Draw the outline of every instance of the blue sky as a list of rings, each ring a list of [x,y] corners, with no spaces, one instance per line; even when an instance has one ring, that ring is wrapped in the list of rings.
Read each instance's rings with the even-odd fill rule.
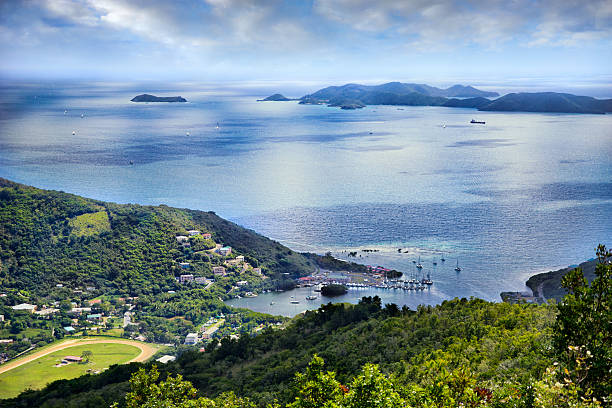
[[[126,80],[144,79],[161,80],[262,80],[336,82],[398,80],[437,83],[515,81],[562,80],[610,84],[612,61],[612,0],[499,0],[477,1],[427,0],[398,1],[384,0],[173,0],[1,0],[0,6],[0,76],[7,78],[80,78]]]

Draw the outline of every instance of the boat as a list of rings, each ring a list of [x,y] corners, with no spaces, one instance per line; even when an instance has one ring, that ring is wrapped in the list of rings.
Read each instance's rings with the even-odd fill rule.
[[[416,263],[416,268],[420,269],[424,268],[423,267],[420,262],[420,255],[419,258],[417,265]]]
[[[474,119],[473,119],[469,122],[472,124],[485,124],[485,121],[478,121]]]
[[[299,301],[295,300],[293,300],[289,303],[294,304],[299,304]]]
[[[445,262],[445,258],[443,256],[441,259],[441,262]]]
[[[76,131],[74,131],[73,130],[72,135],[76,135]]]
[[[317,298],[317,296],[315,295],[308,295],[310,296],[306,296],[306,300],[316,300]]]
[[[274,302],[270,302],[270,305],[274,305],[276,303]]]
[[[457,261],[457,265],[455,269],[455,271],[460,272],[462,270],[460,266],[458,264],[458,259]]]
[[[433,261],[433,265],[437,265],[437,262],[435,261]]]
[[[190,132],[186,132],[186,136],[190,136]]]
[[[217,121],[216,128],[217,129],[219,129],[219,124]]]

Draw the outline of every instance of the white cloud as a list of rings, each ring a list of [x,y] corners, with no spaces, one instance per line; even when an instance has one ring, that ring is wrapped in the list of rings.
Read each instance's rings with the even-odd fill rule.
[[[567,0],[475,0],[461,1],[457,0],[407,1],[383,0],[376,1],[356,0],[315,0],[315,10],[323,17],[365,32],[383,32],[404,38],[407,43],[425,48],[433,46],[477,44],[494,47],[514,40],[526,45],[577,45],[581,41],[612,37],[612,0],[591,0],[587,1]]]

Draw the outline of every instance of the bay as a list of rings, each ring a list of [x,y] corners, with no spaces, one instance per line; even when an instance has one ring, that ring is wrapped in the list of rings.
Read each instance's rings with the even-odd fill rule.
[[[455,108],[370,106],[356,112],[289,102],[256,102],[276,90],[264,85],[57,83],[7,83],[0,85],[0,175],[14,181],[119,203],[162,204],[211,211],[301,251],[330,252],[345,260],[347,251],[359,251],[355,261],[394,268],[409,274],[418,255],[435,282],[428,293],[351,292],[337,301],[355,301],[362,295],[378,294],[385,301],[408,305],[435,304],[449,298],[474,296],[498,302],[501,290],[522,290],[529,274],[575,264],[592,257],[597,243],[611,244],[612,232],[612,115],[583,115],[481,112]],[[272,311],[268,295],[257,298],[232,300],[232,304],[284,315],[302,311],[282,299]],[[161,95],[183,95],[189,104],[137,104],[129,101],[134,95],[145,92]],[[486,121],[485,125],[470,125],[471,118]],[[458,259],[463,269],[458,275],[453,269]],[[366,247],[380,250],[374,253],[361,252]],[[299,88],[296,95],[308,92]]]

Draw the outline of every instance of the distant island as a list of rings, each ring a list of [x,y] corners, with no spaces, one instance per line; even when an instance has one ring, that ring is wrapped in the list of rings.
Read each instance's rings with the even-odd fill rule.
[[[296,100],[298,99],[294,99],[288,98],[283,95],[279,93],[277,93],[262,99],[257,100],[260,101],[291,101]]]
[[[348,84],[341,86],[330,86],[299,98],[300,104],[324,104],[331,107],[339,107],[343,109],[356,109],[372,105],[433,106],[467,108],[477,109],[481,111],[560,113],[604,114],[612,111],[612,99],[597,99],[586,96],[580,96],[564,93],[549,92],[529,93],[511,93],[492,100],[488,98],[498,97],[499,93],[480,90],[471,86],[455,85],[445,89],[438,88],[423,84],[391,82],[385,84],[373,86],[357,84]],[[280,94],[275,94],[264,100],[289,100]]]
[[[180,96],[164,97],[160,97],[148,94],[141,94],[131,99],[132,102],[187,102],[186,99]]]

